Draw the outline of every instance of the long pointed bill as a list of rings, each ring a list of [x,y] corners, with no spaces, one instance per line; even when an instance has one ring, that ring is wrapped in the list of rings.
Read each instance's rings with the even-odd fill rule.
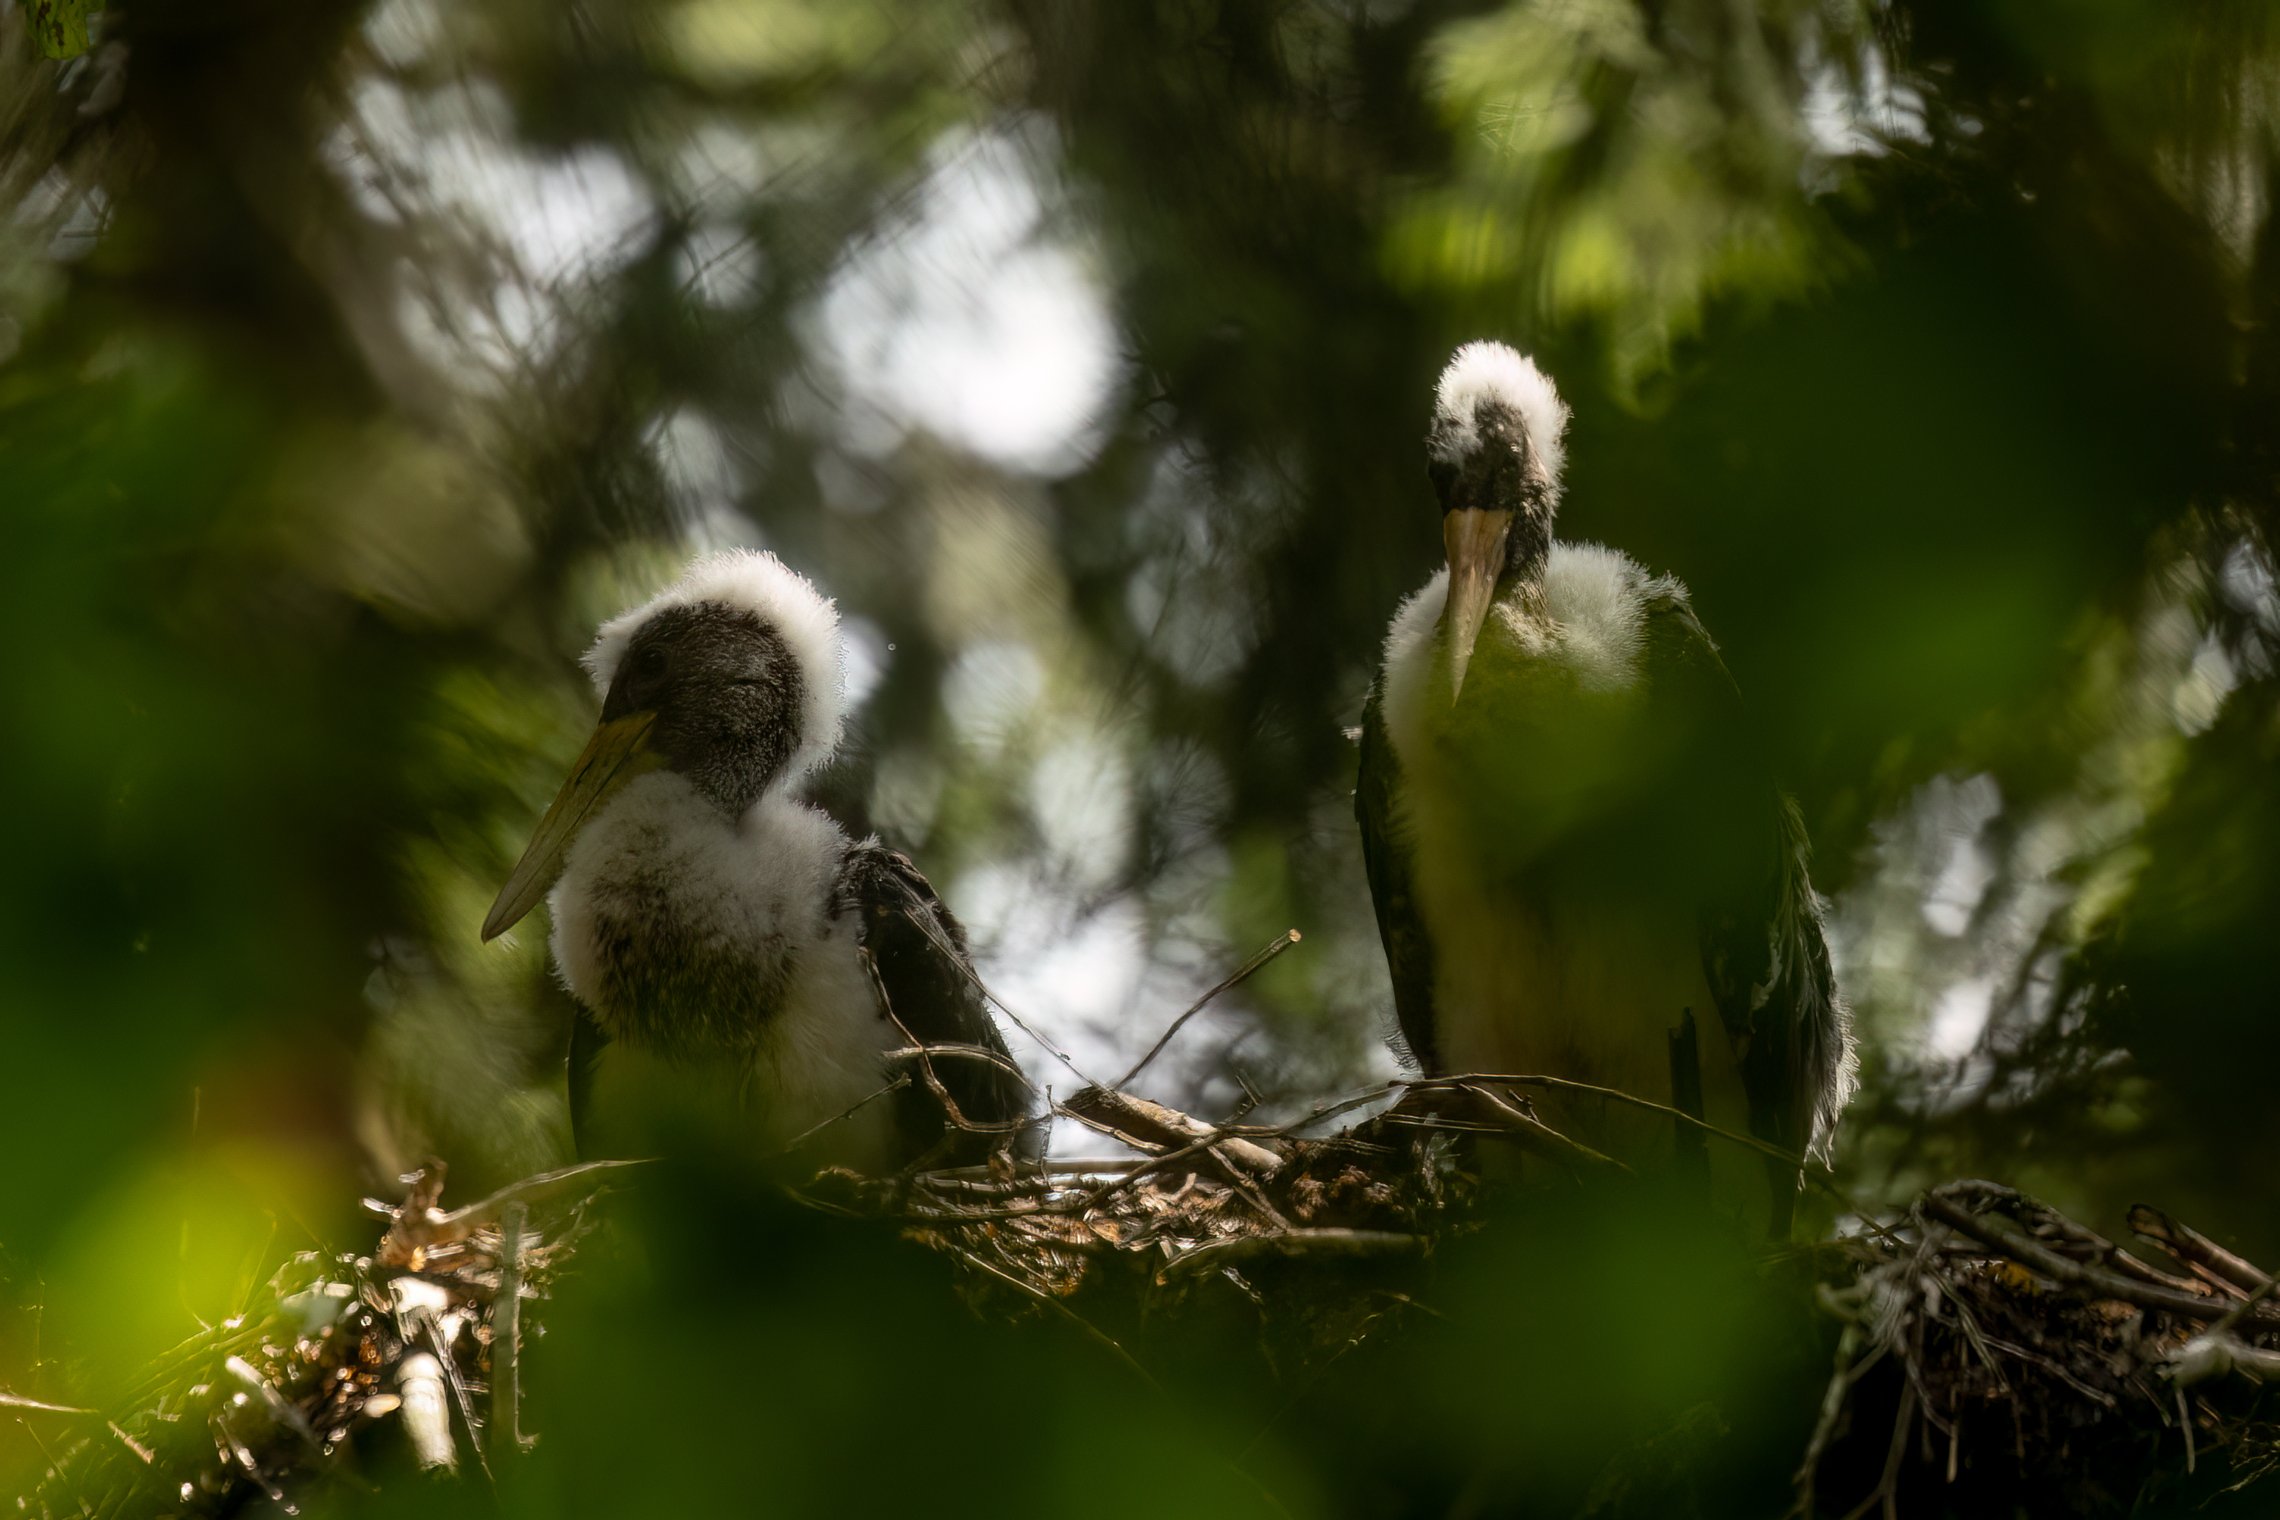
[[[1507,542],[1514,514],[1508,509],[1461,508],[1444,513],[1443,526],[1449,576],[1444,622],[1452,669],[1451,703],[1459,697],[1474,648],[1487,615],[1505,560]]]
[[[645,743],[656,714],[643,711],[599,725],[571,770],[570,775],[542,817],[531,840],[486,917],[480,936],[487,943],[515,925],[546,895],[561,872],[567,849],[589,816],[625,784],[661,763]]]

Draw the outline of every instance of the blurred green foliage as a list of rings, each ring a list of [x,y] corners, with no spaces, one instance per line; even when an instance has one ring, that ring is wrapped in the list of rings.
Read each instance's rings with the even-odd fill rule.
[[[88,17],[89,0],[29,0],[30,33],[41,52],[48,58],[61,60],[74,58],[86,52],[90,44]]]
[[[0,1389],[73,1403],[246,1293],[286,1251],[362,1239],[354,1198],[431,1150],[472,1190],[561,1157],[564,1007],[535,929],[485,950],[474,925],[593,710],[573,657],[601,618],[657,584],[695,544],[761,541],[819,577],[852,622],[860,717],[825,797],[912,850],[964,915],[1006,1000],[1105,1069],[1266,938],[1296,925],[1306,941],[1193,1028],[1154,1074],[1161,1095],[1205,1109],[1300,1103],[1382,1072],[1387,996],[1347,812],[1353,722],[1387,617],[1439,555],[1418,448],[1432,376],[1453,341],[1492,334],[1536,350],[1576,407],[1563,526],[1686,578],[1808,813],[1870,1068],[1838,1160],[1868,1205],[1959,1170],[2001,1174],[2101,1224],[2145,1196],[2264,1256],[2280,1249],[2264,1046],[2280,913],[2280,618],[2271,559],[2280,451],[2273,18],[2247,0],[1435,3],[650,0],[160,0],[96,12],[92,51],[58,64],[49,5],[0,9],[0,684],[10,785],[0,937]],[[1324,1408],[1282,1419],[1238,1329],[1161,1404],[1050,1322],[1008,1335],[969,1321],[931,1268],[859,1233],[694,1182],[650,1200],[634,1262],[599,1265],[532,1372],[541,1450],[510,1507],[709,1509],[731,1502],[1212,1513],[1382,1511],[1510,1504],[1522,1471],[1568,1513],[1636,1439],[1796,1412],[1789,1362],[1737,1341],[1714,1261],[1579,1227],[1557,1273],[1522,1246],[1449,1273],[1450,1329],[1357,1360]],[[0,1476],[37,1469],[36,1430],[0,1434]]]

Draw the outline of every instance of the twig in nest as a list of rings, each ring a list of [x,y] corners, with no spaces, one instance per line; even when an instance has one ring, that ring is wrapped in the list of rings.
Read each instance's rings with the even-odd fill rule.
[[[2161,1474],[2132,1469],[2123,1452],[2175,1424],[2185,1442],[2184,1469],[2194,1471],[2202,1451],[2223,1449],[2240,1487],[2267,1474],[2253,1456],[2259,1424],[2253,1391],[2233,1397],[2215,1383],[2231,1371],[2280,1373],[2280,1352],[2269,1345],[2276,1319],[2250,1294],[2238,1301],[2147,1269],[2154,1282],[2133,1276],[2125,1254],[2090,1229],[2003,1185],[1963,1179],[1929,1190],[1912,1210],[1912,1242],[1862,1242],[1849,1286],[1822,1289],[1823,1304],[1847,1323],[1822,1413],[1799,1474],[1796,1514],[1814,1513],[1814,1479],[1856,1383],[1886,1355],[1896,1364],[1904,1415],[1921,1414],[1921,1429],[1946,1435],[1948,1482],[1958,1481],[1966,1426],[1975,1407],[2008,1409],[2017,1463],[2040,1481],[2104,1494],[2118,1481],[2149,1495]],[[1881,1504],[1890,1516],[1897,1486],[1888,1453],[1884,1474],[1855,1515]],[[2141,1216],[2140,1231],[2192,1242],[2182,1225]],[[2265,1275],[2235,1257],[2234,1274]],[[2211,1393],[2188,1398],[2185,1388],[2206,1382]],[[2236,1338],[2227,1323],[2253,1322]],[[1927,1439],[1922,1462],[1937,1461]]]
[[[1050,1308],[1073,1324],[1088,1337],[1108,1350],[1157,1395],[1166,1395],[1163,1385],[1116,1340],[1056,1297],[970,1252],[959,1251],[960,1258],[997,1280],[1009,1285],[1026,1296]]]
[[[1818,1510],[1815,1493],[1821,1460],[1843,1416],[1851,1388],[1885,1359],[1889,1348],[1877,1343],[1865,1357],[1858,1355],[1866,1334],[1858,1323],[1848,1322],[1840,1335],[1833,1374],[1825,1390],[1816,1423],[1799,1466],[1792,1479],[1796,1496],[1783,1520],[1809,1520]]]
[[[897,1048],[883,1053],[883,1060],[891,1062],[928,1057],[970,1061],[990,1066],[1014,1076],[1033,1092],[1035,1088],[1017,1062],[1008,1056],[982,1046],[965,1042],[937,1041]]]
[[[1421,1235],[1387,1231],[1331,1228],[1295,1229],[1235,1237],[1198,1246],[1169,1261],[1155,1276],[1159,1286],[1179,1277],[1262,1259],[1340,1258],[1361,1259],[1423,1255],[1430,1249],[1430,1239]]]
[[[0,1407],[66,1415],[89,1416],[97,1414],[96,1410],[50,1403],[0,1391]]]
[[[493,1362],[491,1431],[494,1447],[503,1460],[524,1448],[519,1425],[522,1252],[529,1207],[518,1199],[502,1211],[492,1349]]]
[[[1185,1142],[1185,1138],[1136,1108],[1138,1100],[1098,1087],[1087,1087],[1054,1105],[1054,1114],[1070,1118],[1098,1133],[1153,1157]]]
[[[2119,1402],[2113,1395],[2090,1386],[2056,1360],[2014,1342],[1993,1336],[1983,1336],[1983,1345],[2039,1368],[2070,1388],[2084,1399],[2110,1410],[2119,1407]]]
[[[2038,1232],[2047,1231],[2082,1248],[2096,1263],[2110,1266],[2125,1275],[2147,1283],[2197,1295],[2205,1289],[2201,1282],[2159,1270],[2088,1227],[2053,1211],[2038,1223]]]
[[[404,1356],[396,1369],[401,1418],[418,1464],[425,1469],[455,1470],[457,1463],[456,1442],[452,1434],[441,1360],[422,1349]]]
[[[985,999],[1026,1035],[1044,1049],[1083,1084],[1096,1085],[1095,1080],[1080,1069],[1066,1050],[1044,1034],[1001,999],[982,979],[972,966],[969,957],[943,935],[931,913],[912,913],[906,906],[904,915],[979,992]]]
[[[867,948],[859,952],[859,957],[881,1007],[907,1045],[915,1051],[923,1080],[930,1093],[942,1107],[953,1128],[968,1133],[998,1135],[1017,1134],[1029,1128],[1032,1121],[1025,1118],[985,1123],[968,1118],[944,1085],[934,1067],[935,1047],[918,1039],[896,1012],[875,960]],[[963,1046],[945,1046],[944,1054],[977,1049]]]
[[[1477,1090],[1495,1087],[1533,1087],[1595,1096],[1664,1115],[1726,1141],[1779,1161],[1799,1166],[1809,1174],[1824,1172],[1798,1155],[1763,1140],[1724,1129],[1670,1105],[1637,1096],[1615,1088],[1541,1074],[1484,1073],[1413,1079],[1405,1084],[1413,1089],[1428,1090],[1468,1087]]]
[[[310,1452],[321,1454],[322,1443],[300,1410],[289,1401],[256,1369],[242,1357],[232,1356],[225,1359],[224,1369],[245,1386],[249,1395],[257,1400],[275,1423],[300,1438]]]
[[[470,1393],[436,1319],[430,1312],[420,1311],[421,1330],[430,1349],[441,1362],[444,1380],[468,1436],[469,1446],[488,1485],[496,1482],[480,1437],[478,1421]]]
[[[2264,1381],[2280,1379],[2280,1352],[2250,1345],[2214,1328],[2190,1340],[2162,1370],[2182,1388],[2240,1371]]]
[[[2007,1218],[1991,1212],[1974,1212],[1960,1207],[1941,1191],[1926,1193],[1920,1206],[1925,1212],[1987,1246],[2063,1284],[2147,1308],[2203,1321],[2223,1319],[2233,1304],[2213,1295],[2198,1295],[2131,1280],[2107,1269],[2073,1260],[2036,1241]],[[2262,1324],[2280,1324],[2280,1311],[2245,1304]],[[2016,1199],[2016,1194],[1992,1184],[1984,1185],[1992,1197]]]
[[[2261,1286],[2225,1313],[2211,1328],[2210,1334],[2223,1334],[2230,1331],[2263,1304],[2280,1284],[2280,1278],[2268,1277]]]
[[[1459,1129],[1501,1137],[1578,1172],[1629,1175],[1630,1167],[1546,1125],[1525,1107],[1488,1086],[1458,1079],[1445,1088],[1438,1085],[1423,1091],[1444,1091],[1461,1097],[1479,1117],[1469,1123],[1461,1118],[1452,1124],[1440,1115],[1405,1113],[1399,1105],[1381,1117],[1387,1122],[1422,1128]]]
[[[793,1138],[777,1153],[779,1157],[792,1155],[815,1136],[836,1125],[846,1121],[875,1101],[909,1086],[912,1079],[908,1072],[899,1073],[882,1086],[858,1100],[843,1111],[813,1125]]]
[[[1845,1520],[1858,1520],[1872,1509],[1881,1506],[1888,1520],[1897,1520],[1897,1487],[1908,1436],[1919,1401],[1913,1386],[1903,1389],[1900,1408],[1895,1417],[1893,1435],[1879,1482],[1866,1498],[1845,1516]]]
[[[1283,1166],[1284,1156],[1264,1145],[1239,1136],[1234,1136],[1168,1106],[1113,1090],[1087,1087],[1056,1107],[1056,1111],[1137,1149],[1155,1154],[1200,1140],[1220,1142],[1227,1158],[1256,1173],[1271,1174]]]
[[[1673,1106],[1640,1097],[1618,1089],[1540,1074],[1469,1074],[1449,1077],[1411,1079],[1403,1084],[1417,1089],[1456,1084],[1491,1084],[1497,1086],[1527,1086],[1592,1095],[1664,1115],[1720,1139],[1797,1168],[1800,1176],[1845,1208],[1871,1231],[1895,1245],[1900,1243],[1886,1225],[1841,1186],[1827,1168],[1772,1143],[1716,1126]]]
[[[401,1207],[367,1202],[368,1207],[395,1221],[381,1242],[376,1259],[384,1266],[413,1266],[422,1254],[442,1245],[462,1243],[481,1229],[494,1226],[509,1204],[535,1205],[583,1191],[590,1193],[593,1181],[603,1174],[647,1163],[636,1159],[592,1161],[541,1173],[509,1185],[480,1200],[447,1213],[437,1213],[433,1205],[439,1194],[419,1183]]]
[[[17,1423],[39,1450],[51,1473],[62,1471],[55,1455],[33,1427],[19,1417]],[[77,1506],[85,1520],[93,1520],[93,1514],[84,1499],[78,1499]]]
[[[1071,1192],[1067,1212],[1081,1217],[1100,1207],[1112,1196],[1135,1185],[1148,1176],[1202,1156],[1210,1150],[1213,1141],[1207,1138],[1159,1155],[1145,1158],[1120,1175],[1105,1178],[1091,1189]]]
[[[1255,953],[1235,971],[1211,988],[1174,1019],[1149,1049],[1114,1085],[1117,1089],[1127,1088],[1160,1055],[1185,1024],[1217,998],[1263,968],[1302,938],[1300,932],[1294,928],[1288,930]]]
[[[151,1448],[132,1436],[115,1421],[106,1419],[105,1424],[112,1436],[147,1467],[156,1463],[157,1455]]]
[[[2155,1208],[2140,1203],[2129,1210],[2126,1220],[2136,1234],[2161,1246],[2169,1254],[2192,1269],[2201,1280],[2235,1297],[2269,1292],[2272,1280],[2256,1267],[2208,1237]]]
[[[2262,1285],[2235,1304],[2209,1328],[2183,1346],[2165,1370],[2182,1387],[2237,1370],[2261,1380],[2280,1378],[2280,1352],[2250,1345],[2235,1338],[2231,1332],[2280,1286],[2280,1277],[2266,1277]],[[2242,1266],[2252,1273],[2255,1269],[2243,1261]]]

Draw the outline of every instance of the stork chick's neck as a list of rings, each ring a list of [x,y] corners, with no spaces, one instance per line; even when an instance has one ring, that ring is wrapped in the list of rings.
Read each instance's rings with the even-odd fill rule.
[[[783,768],[784,754],[791,742],[788,738],[772,745],[723,744],[699,754],[688,766],[678,768],[696,790],[731,825],[742,820],[764,801],[789,797],[789,779]]]

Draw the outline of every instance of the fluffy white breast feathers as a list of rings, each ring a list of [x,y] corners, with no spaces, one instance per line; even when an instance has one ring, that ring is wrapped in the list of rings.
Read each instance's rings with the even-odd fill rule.
[[[708,554],[691,565],[681,578],[643,604],[605,623],[583,661],[599,693],[605,697],[633,635],[652,617],[668,607],[709,603],[754,613],[784,640],[803,674],[798,741],[784,774],[789,781],[826,763],[838,746],[843,726],[844,655],[836,606],[804,577],[767,552],[737,549]]]
[[[1438,382],[1436,410],[1444,426],[1436,429],[1430,446],[1437,457],[1450,461],[1460,459],[1479,446],[1475,407],[1482,401],[1495,401],[1519,414],[1555,494],[1559,488],[1564,460],[1564,435],[1571,413],[1552,382],[1530,359],[1505,344],[1492,341],[1474,341],[1457,349]]]

